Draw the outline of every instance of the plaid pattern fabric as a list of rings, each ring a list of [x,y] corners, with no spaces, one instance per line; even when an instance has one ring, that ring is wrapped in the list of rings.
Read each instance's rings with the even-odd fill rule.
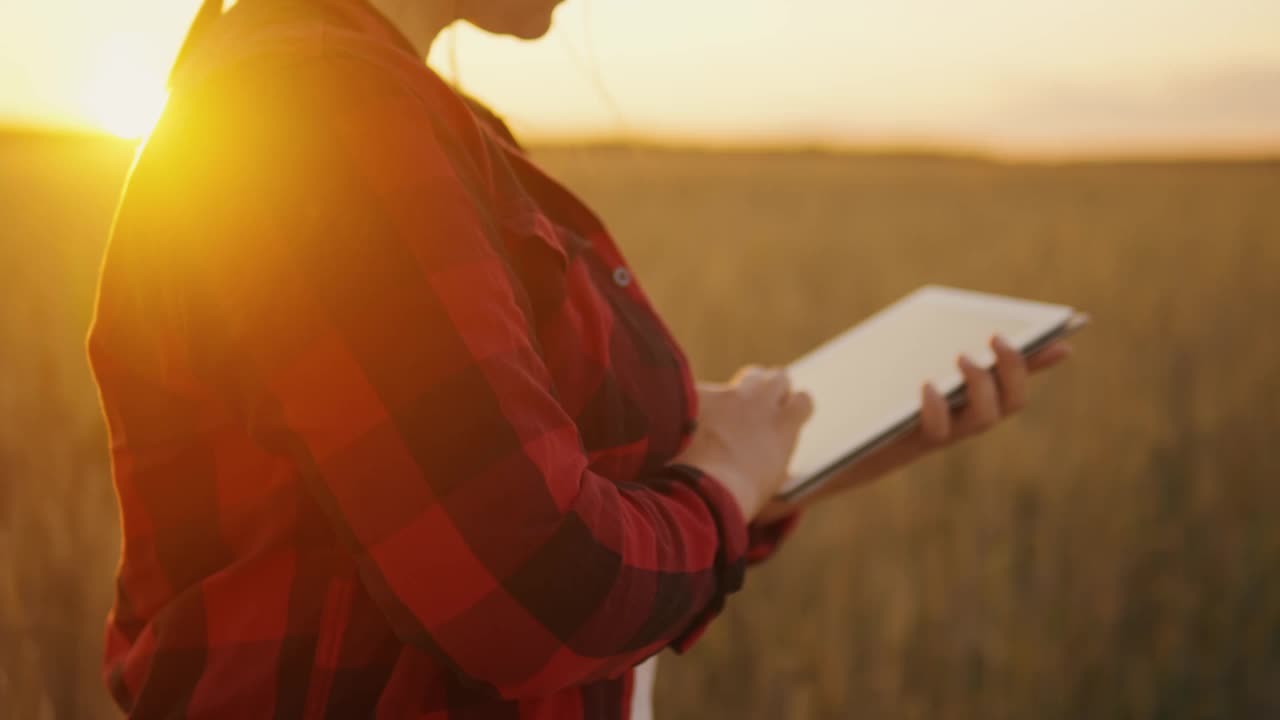
[[[743,580],[745,564],[765,559],[795,522],[750,526],[716,478],[669,461],[687,442],[698,412],[689,364],[596,215],[533,164],[499,121],[425,68],[396,29],[361,0],[286,3],[248,0],[219,20],[131,170],[102,268],[88,351],[107,423],[124,539],[115,600],[107,624],[104,675],[115,701],[132,717],[618,718],[627,715],[633,666],[666,646],[687,650]]]

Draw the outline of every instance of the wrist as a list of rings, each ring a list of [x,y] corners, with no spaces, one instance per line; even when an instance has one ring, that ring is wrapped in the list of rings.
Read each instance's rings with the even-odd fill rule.
[[[690,468],[700,473],[723,488],[726,494],[730,496],[744,519],[751,521],[764,503],[750,484],[742,481],[736,473],[729,468],[721,466],[711,462],[694,462],[677,460],[669,465],[682,466]]]

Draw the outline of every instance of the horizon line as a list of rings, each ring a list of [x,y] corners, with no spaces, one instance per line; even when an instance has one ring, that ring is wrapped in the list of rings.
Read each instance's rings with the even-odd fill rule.
[[[717,141],[691,136],[682,138],[630,133],[534,133],[523,133],[521,145],[536,150],[562,151],[576,149],[637,149],[672,152],[736,154],[815,154],[841,156],[890,157],[1030,164],[1179,163],[1208,163],[1221,162],[1254,164],[1280,162],[1280,144],[1250,148],[1227,144],[1216,147],[1178,146],[1174,144],[1125,147],[1118,143],[1099,143],[1092,148],[1086,146],[1030,148],[999,147],[970,141],[884,139],[860,141],[837,141],[800,137],[765,137]],[[93,126],[67,123],[28,122],[12,119],[0,119],[0,138],[25,135],[34,136],[95,139],[137,145],[143,138],[123,138]]]

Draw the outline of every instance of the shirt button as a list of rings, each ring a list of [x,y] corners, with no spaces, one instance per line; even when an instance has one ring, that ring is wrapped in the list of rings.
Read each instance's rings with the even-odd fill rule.
[[[631,282],[631,272],[624,266],[618,266],[613,271],[612,278],[616,285],[623,287],[628,286]]]

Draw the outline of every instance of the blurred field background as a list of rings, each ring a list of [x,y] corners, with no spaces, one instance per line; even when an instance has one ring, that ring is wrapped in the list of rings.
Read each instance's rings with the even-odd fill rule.
[[[1096,322],[1075,340],[1077,356],[1039,381],[1022,416],[904,472],[815,509],[777,557],[758,569],[693,653],[660,662],[658,709],[660,718],[1280,718],[1280,177],[1280,162],[1018,164],[964,156],[701,152],[607,147],[541,150],[538,158],[600,210],[705,379],[723,379],[744,362],[782,363],[925,281],[1067,302],[1091,311]],[[133,145],[97,137],[0,133],[0,718],[111,717],[98,677],[102,630],[118,548],[118,528],[97,401],[83,351],[98,261]]]

